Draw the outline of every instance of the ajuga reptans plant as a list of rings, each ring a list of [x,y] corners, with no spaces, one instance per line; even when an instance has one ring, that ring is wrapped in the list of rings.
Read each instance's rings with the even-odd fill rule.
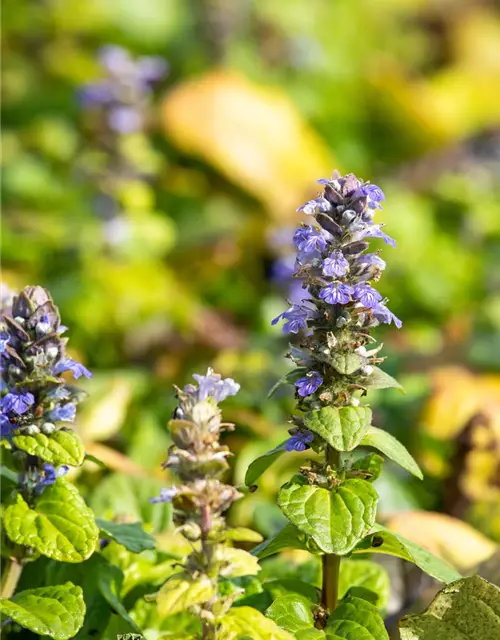
[[[100,527],[109,530],[109,522],[97,521],[76,488],[65,476],[71,469],[82,465],[86,457],[83,442],[71,426],[75,419],[78,404],[86,395],[66,378],[91,377],[90,371],[66,354],[66,327],[60,323],[59,311],[47,290],[39,286],[27,286],[16,296],[8,296],[3,303],[0,333],[0,356],[2,371],[1,412],[2,475],[2,572],[0,607],[6,634],[20,625],[38,634],[64,640],[75,637],[85,620],[87,595],[91,596],[89,616],[95,618],[92,607],[99,606],[99,628],[88,627],[89,637],[100,637],[111,615],[111,606],[107,605],[111,582],[123,577],[118,566],[111,566],[98,551]],[[17,589],[24,567],[30,562],[39,563],[33,572],[44,586],[35,588]],[[133,549],[151,548],[155,541],[136,525],[132,534],[139,538]],[[112,523],[112,535],[107,532],[103,537],[123,538],[124,533],[120,524]],[[123,545],[131,544],[130,530],[126,530],[129,540],[121,539]],[[73,563],[84,563],[81,571],[72,569]]]
[[[316,455],[279,491],[278,504],[290,523],[278,534],[255,549],[255,554],[262,558],[287,547],[303,548],[322,557],[322,580],[321,605],[312,607],[311,626],[343,638],[346,622],[360,616],[373,621],[374,638],[387,638],[383,622],[375,606],[358,593],[350,592],[340,604],[338,600],[340,562],[342,558],[372,551],[398,555],[414,562],[440,580],[449,581],[459,576],[452,568],[422,551],[410,552],[415,546],[376,524],[377,494],[372,482],[380,475],[383,458],[375,452],[360,457],[351,454],[358,447],[370,447],[380,451],[418,477],[422,477],[419,467],[404,447],[387,432],[372,426],[372,411],[364,399],[370,389],[401,386],[379,367],[384,359],[372,333],[380,323],[402,325],[376,286],[387,266],[379,251],[370,249],[370,241],[377,237],[394,248],[395,242],[374,219],[385,196],[378,186],[363,181],[350,174],[343,177],[335,172],[331,179],[320,180],[322,194],[297,209],[311,219],[311,223],[301,224],[294,234],[293,242],[296,249],[295,278],[302,282],[305,294],[272,322],[283,321],[283,332],[293,337],[289,357],[297,366],[279,382],[294,384],[297,410],[291,418],[290,437],[269,454],[253,462],[248,469],[246,481],[251,486],[276,457],[286,451],[310,451]],[[293,616],[291,605],[277,599],[267,613],[277,621],[285,608]]]
[[[233,547],[233,543],[258,541],[261,537],[253,531],[241,527],[231,528],[226,523],[224,514],[234,501],[243,495],[231,485],[224,482],[223,478],[229,467],[227,459],[231,454],[227,446],[220,444],[221,432],[234,430],[234,425],[223,421],[218,403],[237,393],[240,386],[231,378],[223,379],[209,368],[206,375],[193,375],[198,385],[188,384],[182,389],[176,388],[178,403],[169,427],[173,442],[164,468],[169,469],[177,478],[175,485],[161,491],[160,496],[152,498],[151,502],[171,502],[173,507],[173,520],[179,531],[192,546],[192,551],[178,567],[179,571],[173,575],[153,597],[157,602],[159,613],[163,617],[189,610],[193,617],[201,621],[199,637],[208,640],[219,638],[233,638],[236,630],[253,629],[256,637],[289,638],[282,630],[256,610],[246,606],[231,609],[234,601],[243,594],[237,583],[238,577],[256,575],[259,569],[257,559],[245,550]]]

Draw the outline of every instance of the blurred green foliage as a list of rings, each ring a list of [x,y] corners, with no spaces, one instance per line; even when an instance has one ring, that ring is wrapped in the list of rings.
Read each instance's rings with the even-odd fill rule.
[[[37,283],[50,289],[70,330],[72,350],[95,372],[78,425],[92,452],[118,473],[158,477],[168,443],[165,426],[175,402],[171,388],[210,365],[241,382],[242,392],[227,406],[227,418],[238,424],[228,443],[236,453],[235,480],[241,483],[250,460],[283,440],[293,400],[288,390],[267,401],[267,391],[287,370],[286,341],[269,321],[283,309],[286,290],[271,279],[273,262],[290,250],[270,239],[299,223],[294,209],[315,192],[314,178],[335,168],[356,173],[381,185],[388,199],[381,216],[399,247],[383,249],[388,266],[381,288],[395,314],[405,322],[401,332],[379,328],[388,358],[386,368],[407,387],[404,398],[394,391],[372,393],[375,423],[392,431],[421,457],[429,475],[423,485],[392,467],[390,481],[379,480],[382,514],[423,507],[464,516],[474,500],[447,467],[455,452],[454,438],[473,416],[467,414],[451,435],[443,436],[422,408],[436,390],[430,371],[449,365],[495,375],[500,370],[500,114],[497,107],[500,94],[500,14],[496,2],[471,3],[464,0],[336,0],[197,0],[113,0],[3,0],[3,281],[14,289]],[[76,99],[82,84],[99,77],[96,50],[111,42],[138,54],[163,55],[171,72],[157,90],[146,135],[128,135],[119,140],[121,154],[141,168],[142,173],[111,187],[104,179],[109,162],[91,121]],[[284,520],[274,501],[276,490],[298,460],[283,457],[260,481],[259,490],[235,506],[233,517],[241,525],[252,524],[266,536],[276,531]],[[124,478],[89,463],[78,481],[103,515],[127,513],[127,501],[115,499]],[[475,525],[500,541],[500,526],[484,523],[484,503],[470,513]],[[106,226],[104,211],[111,196],[126,230]],[[489,451],[493,466],[500,464],[500,424],[490,421],[496,447]],[[498,403],[498,390],[493,384],[484,404]],[[440,482],[460,488],[454,501]],[[133,502],[128,515],[140,514],[141,504]]]

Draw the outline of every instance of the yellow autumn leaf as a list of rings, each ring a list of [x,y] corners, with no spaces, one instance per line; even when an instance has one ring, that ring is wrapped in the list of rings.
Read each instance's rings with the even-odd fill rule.
[[[460,433],[469,421],[478,414],[482,414],[494,434],[500,445],[500,376],[492,374],[488,375],[476,375],[461,367],[444,367],[433,371],[431,375],[433,392],[426,405],[421,420],[421,429],[436,438],[443,440],[450,440]]]
[[[420,511],[398,513],[387,521],[387,527],[430,551],[450,564],[462,573],[466,572],[476,565],[484,561],[494,554],[497,547],[495,543],[465,522],[447,515],[439,513]]]
[[[165,132],[184,152],[198,156],[213,165],[230,179],[264,203],[274,217],[281,218],[294,212],[298,205],[314,195],[313,185],[318,177],[330,175],[333,168],[339,168],[323,141],[306,122],[290,98],[278,88],[261,86],[232,71],[217,69],[197,79],[184,82],[165,97],[162,114]]]

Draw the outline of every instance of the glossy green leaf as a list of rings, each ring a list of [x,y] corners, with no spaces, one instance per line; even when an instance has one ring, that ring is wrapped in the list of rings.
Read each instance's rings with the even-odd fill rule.
[[[383,467],[384,459],[379,454],[372,453],[359,459],[352,465],[352,470],[357,470],[367,472],[367,476],[365,479],[373,483],[380,475]]]
[[[23,591],[9,599],[1,599],[0,604],[2,615],[6,617],[10,617],[13,621],[35,633],[53,638],[57,640],[67,640],[74,637],[83,624],[85,612],[85,605],[81,588],[68,582],[63,585],[45,587]]]
[[[478,576],[472,576],[455,582],[446,586],[435,598],[425,612],[419,615],[407,616],[400,621],[401,640],[498,640],[500,636],[500,589]]]
[[[155,541],[154,537],[147,533],[143,528],[141,522],[127,523],[119,523],[108,521],[101,519],[96,519],[96,523],[104,537],[113,539],[118,543],[124,546],[129,550],[135,553],[139,553],[145,550],[155,548]]]
[[[238,640],[243,636],[247,636],[253,640],[293,640],[293,635],[282,629],[272,620],[266,617],[254,608],[244,606],[231,609],[228,613],[221,618],[220,623],[220,627],[218,631],[217,640]]]
[[[85,452],[83,443],[80,437],[72,430],[60,429],[48,436],[42,433],[34,435],[18,435],[13,437],[13,441],[16,447],[32,455],[40,457],[45,461],[56,466],[61,465],[79,466],[83,463],[85,456]]]
[[[423,480],[423,475],[418,465],[414,459],[404,446],[399,441],[386,431],[371,426],[360,442],[361,446],[368,446],[377,449],[398,464],[418,478]]]
[[[47,487],[37,499],[32,510],[19,493],[16,497],[16,502],[6,507],[3,513],[4,530],[9,538],[17,544],[33,547],[43,555],[64,562],[81,562],[90,556],[95,550],[99,535],[99,531],[94,520],[94,516],[75,487],[63,478],[59,478],[55,483]]]
[[[379,609],[386,609],[390,593],[390,582],[388,574],[380,564],[367,560],[343,559],[340,565],[339,588],[339,598],[343,598],[349,590],[355,587],[360,587],[374,593],[376,597],[376,604]]]
[[[245,484],[248,486],[252,486],[261,475],[285,452],[286,440],[273,449],[255,459],[248,467],[245,477]]]
[[[353,551],[354,554],[359,553],[381,553],[402,558],[416,565],[426,573],[440,582],[448,583],[457,580],[462,577],[458,572],[445,562],[417,544],[392,531],[385,528],[380,525],[376,525],[373,529],[373,532],[360,542]]]
[[[273,620],[280,627],[288,631],[293,633],[299,630],[314,627],[314,618],[312,614],[310,601],[306,598],[297,594],[288,594],[277,598],[270,607],[266,610],[266,616]]]
[[[304,540],[304,534],[299,531],[293,524],[288,523],[276,534],[263,542],[252,549],[252,554],[261,559],[270,556],[288,548],[306,550],[307,546]]]
[[[406,394],[401,384],[394,378],[378,367],[373,367],[373,371],[370,376],[362,378],[360,384],[366,388],[375,389],[397,388],[401,393]]]
[[[304,417],[304,422],[309,429],[320,436],[331,446],[338,451],[351,451],[357,446],[368,431],[371,423],[372,412],[370,408],[366,406],[348,406],[344,407],[326,407],[307,413]]]
[[[374,525],[375,521],[378,496],[372,485],[364,480],[350,479],[330,491],[308,483],[303,477],[297,476],[279,490],[278,503],[286,517],[301,531],[309,535],[323,552],[344,555],[350,552]]]
[[[215,593],[215,587],[212,581],[206,576],[201,575],[195,580],[186,573],[180,573],[170,577],[161,588],[157,595],[157,600],[158,610],[161,617],[165,617],[183,611],[196,604],[202,604],[208,601]]]
[[[275,383],[268,393],[268,398],[272,397],[277,390],[282,386],[288,384],[292,384],[309,370],[305,367],[297,367],[287,373]]]
[[[348,640],[390,640],[385,628],[384,623],[376,607],[372,604],[363,599],[351,596],[347,596],[329,617],[326,628],[327,635],[330,632],[341,638]]]

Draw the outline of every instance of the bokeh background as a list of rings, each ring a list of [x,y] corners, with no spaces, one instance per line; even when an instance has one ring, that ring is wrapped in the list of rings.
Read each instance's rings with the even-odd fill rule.
[[[488,557],[500,539],[500,6],[492,0],[115,0],[3,0],[3,213],[2,254],[3,282],[14,290],[33,283],[49,287],[69,328],[71,352],[95,373],[76,424],[91,453],[105,462],[107,470],[87,462],[78,480],[91,504],[102,513],[155,518],[146,500],[162,482],[161,464],[169,443],[166,424],[175,405],[172,383],[183,385],[209,365],[242,383],[242,392],[226,406],[226,416],[238,426],[227,442],[234,450],[234,480],[239,484],[251,459],[284,440],[294,393],[285,389],[269,400],[268,389],[290,368],[285,337],[269,322],[297,292],[289,278],[292,231],[301,218],[294,210],[318,191],[315,181],[337,168],[381,185],[388,199],[380,216],[399,245],[382,252],[388,266],[380,287],[405,325],[376,330],[387,355],[386,369],[404,384],[406,395],[390,390],[371,394],[376,424],[390,430],[412,450],[427,475],[422,484],[390,464],[378,484],[382,516],[405,534],[427,544],[464,571]],[[145,125],[132,133],[111,131],[98,111],[82,99],[82,88],[104,76],[98,50],[109,44],[122,46],[133,56],[160,56],[169,68],[147,100]],[[277,489],[301,460],[299,454],[282,458],[261,480],[258,491],[236,505],[231,517],[270,536],[283,519],[274,502]],[[445,514],[425,519],[422,508]]]

